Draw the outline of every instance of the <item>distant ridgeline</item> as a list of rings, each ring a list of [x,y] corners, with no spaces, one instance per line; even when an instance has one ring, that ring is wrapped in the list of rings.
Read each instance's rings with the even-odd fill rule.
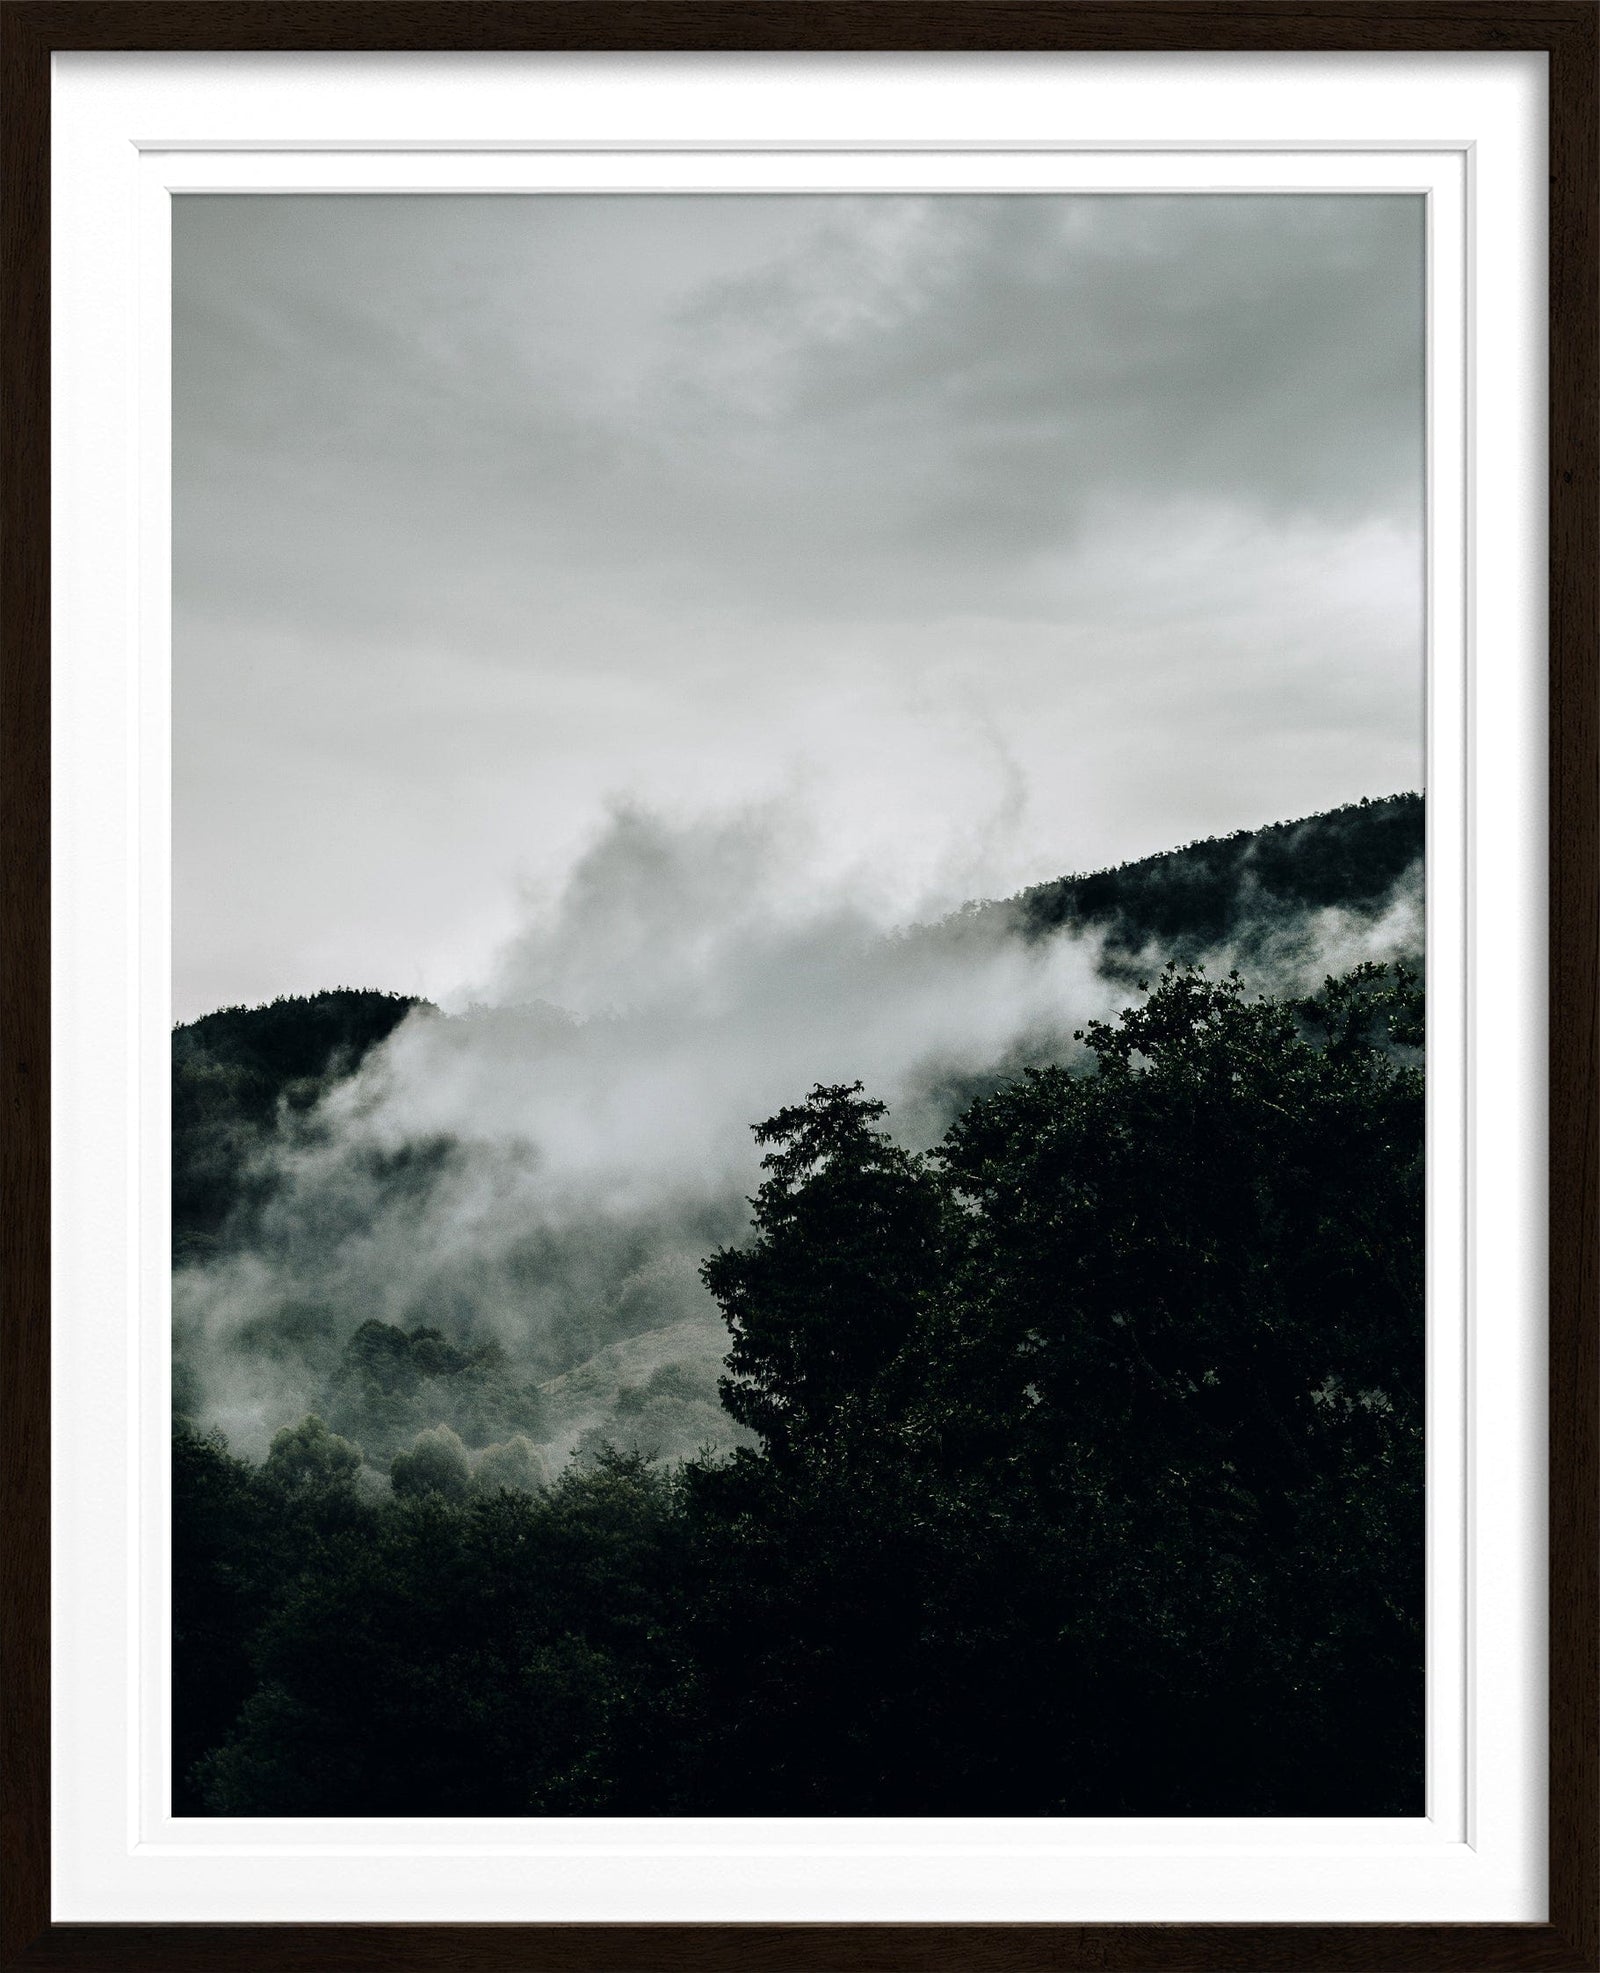
[[[1422,795],[1407,792],[1193,844],[1092,874],[1068,876],[1030,889],[1014,899],[978,907],[980,914],[1006,913],[1027,938],[1043,938],[1068,929],[1102,934],[1101,970],[1127,982],[1168,959],[1199,960],[1225,947],[1247,960],[1317,912],[1335,908],[1358,916],[1379,914],[1424,851],[1425,804]],[[421,1000],[396,993],[337,989],[305,997],[283,997],[259,1008],[228,1007],[174,1029],[172,1048],[173,1228],[175,1261],[204,1257],[224,1235],[231,1215],[271,1182],[251,1171],[253,1157],[276,1132],[280,1106],[307,1111],[329,1087],[352,1072]]]
[[[176,1028],[172,1038],[172,1196],[174,1259],[180,1262],[210,1250],[237,1205],[250,1194],[252,1157],[276,1130],[280,1104],[302,1111],[311,1108],[326,1089],[352,1072],[367,1052],[392,1031],[419,1000],[387,992],[338,989],[304,997],[282,997],[258,1008],[228,1007]]]
[[[1425,802],[1421,794],[1403,793],[1257,829],[1208,839],[1093,874],[1064,877],[1026,891],[1010,905],[1029,937],[1042,937],[1065,928],[1093,929],[1105,935],[1103,971],[1131,978],[1157,951],[1161,959],[1197,960],[1219,946],[1231,946],[1244,958],[1268,943],[1291,919],[1328,909],[1377,914],[1425,851]]]

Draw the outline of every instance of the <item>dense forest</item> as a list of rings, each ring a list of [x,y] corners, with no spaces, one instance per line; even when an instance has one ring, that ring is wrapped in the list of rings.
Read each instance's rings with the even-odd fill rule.
[[[1422,1785],[1423,1002],[1419,974],[1403,960],[1358,963],[1301,992],[1270,973],[1268,955],[1316,937],[1318,912],[1379,918],[1421,858],[1422,802],[1401,796],[1046,887],[990,910],[1025,940],[1095,930],[1105,971],[1176,953],[1056,1052],[962,1093],[936,1141],[917,1147],[861,1083],[821,1083],[756,1126],[761,1181],[746,1211],[699,1251],[717,1339],[695,1318],[619,1326],[553,1363],[463,1326],[288,1306],[242,1343],[271,1361],[297,1350],[312,1401],[245,1458],[215,1429],[179,1335],[174,1433],[174,1809],[181,1814],[1419,1814]],[[174,1246],[180,1270],[251,1253],[280,1174],[270,1147],[318,1133],[320,1107],[414,1010],[398,996],[333,994],[211,1016],[174,1036]],[[379,1176],[403,1200],[445,1150],[399,1147]],[[1262,978],[1214,964],[1255,942]]]
[[[1154,948],[1171,958],[1196,960],[1225,943],[1243,960],[1258,958],[1288,925],[1313,938],[1314,915],[1321,910],[1379,910],[1424,856],[1425,810],[1421,795],[1403,794],[1192,844],[1104,871],[1052,881],[1023,893],[1011,906],[1034,938],[1068,926],[1097,929],[1106,936],[1103,962],[1123,976],[1137,970]]]
[[[259,1149],[277,1132],[283,1112],[308,1112],[330,1085],[350,1073],[373,1046],[387,1037],[418,1001],[391,993],[339,989],[309,997],[285,997],[261,1008],[226,1007],[174,1030],[172,1047],[172,1208],[175,1263],[205,1252],[241,1212],[250,1202]]]

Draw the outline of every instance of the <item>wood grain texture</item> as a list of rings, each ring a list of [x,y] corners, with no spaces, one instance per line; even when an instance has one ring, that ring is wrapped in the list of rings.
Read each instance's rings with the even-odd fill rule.
[[[1600,1962],[1600,1699],[1596,1620],[1600,1586],[1600,1360],[1597,1350],[1597,1309],[1600,1305],[1600,1143],[1597,1139],[1597,1091],[1600,1087],[1600,652],[1600,456],[1595,418],[1600,396],[1600,207],[1600,121],[1595,52],[1596,13],[1590,13],[1582,60],[1552,61],[1550,112],[1550,541],[1549,1087],[1550,1909],[1569,1928],[1587,1966]]]
[[[550,1969],[550,1973],[1023,1973],[1023,1969],[1550,1969],[1550,1973],[1600,1967],[1600,132],[1597,132],[1597,0],[12,0],[0,8],[0,1961],[7,1967],[83,1969],[84,1973],[357,1973],[357,1969]],[[48,1331],[49,952],[48,59],[54,49],[1454,50],[1541,47],[1550,53],[1550,1925],[1459,1926],[51,1926],[48,1922]]]
[[[1433,1973],[1535,1969],[1566,1973],[1581,1963],[1553,1926],[1127,1925],[795,1925],[186,1926],[56,1927],[43,1936],[21,1964],[37,1969],[105,1969],[105,1973],[213,1973],[213,1969],[250,1969],[252,1973],[362,1973],[382,1967],[413,1973],[989,1973],[1135,1973],[1148,1968],[1190,1973]]]
[[[11,0],[52,48],[265,50],[390,49],[607,49],[923,51],[927,50],[1492,49],[1540,46],[1593,15],[1588,0],[1251,0],[1242,5],[1211,0],[514,0]]]
[[[48,56],[24,18],[0,9],[0,275],[5,297],[0,339],[0,969],[0,1368],[0,1868],[0,1947],[8,1956],[47,1922],[49,1871],[49,1606],[50,1582],[49,1415],[50,840]]]

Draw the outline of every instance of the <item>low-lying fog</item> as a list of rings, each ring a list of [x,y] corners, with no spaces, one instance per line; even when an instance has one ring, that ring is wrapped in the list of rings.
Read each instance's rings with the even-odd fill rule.
[[[971,908],[932,925],[887,932],[858,897],[807,882],[806,831],[775,808],[677,826],[623,808],[576,865],[563,892],[506,946],[490,979],[453,1011],[416,1010],[305,1118],[284,1122],[271,1151],[277,1185],[247,1246],[179,1267],[174,1280],[175,1335],[193,1412],[245,1456],[262,1457],[274,1432],[317,1406],[349,1337],[363,1321],[437,1328],[456,1343],[498,1343],[514,1375],[543,1386],[545,1460],[553,1465],[604,1437],[670,1457],[734,1438],[715,1401],[724,1332],[697,1270],[712,1248],[742,1238],[760,1166],[750,1127],[820,1082],[860,1082],[890,1105],[893,1131],[912,1146],[934,1143],[970,1094],[1027,1063],[1072,1056],[1072,1030],[1134,998],[1122,966],[1108,976],[1099,939],[1068,929],[1030,940],[1006,905]],[[1421,952],[1421,868],[1415,868],[1376,909],[1260,917],[1236,943],[1205,955],[1213,972],[1238,962],[1254,990],[1306,989],[1363,958]]]

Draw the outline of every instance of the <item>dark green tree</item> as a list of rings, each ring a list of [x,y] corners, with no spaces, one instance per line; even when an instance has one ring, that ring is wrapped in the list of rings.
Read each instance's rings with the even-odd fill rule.
[[[416,1497],[432,1493],[453,1501],[464,1499],[470,1487],[471,1470],[462,1441],[450,1427],[442,1425],[420,1432],[409,1451],[396,1454],[390,1468],[393,1492],[399,1497]]]
[[[353,1483],[363,1463],[360,1447],[330,1431],[322,1419],[311,1413],[296,1426],[283,1428],[273,1437],[264,1470],[268,1478],[287,1488],[322,1488]]]
[[[1098,1722],[1078,1756],[1103,1805],[1133,1812],[1408,1813],[1420,1803],[1422,1708],[1423,1097],[1420,994],[1410,974],[1367,967],[1298,1004],[1249,999],[1241,983],[1171,968],[1145,1006],[1085,1030],[1096,1072],[1037,1071],[971,1108],[940,1154],[971,1239],[953,1284],[951,1330],[929,1383],[931,1415],[963,1468],[1007,1475],[1006,1495],[1075,1539],[1082,1589],[1069,1627],[1092,1671]]]
[[[252,1644],[258,1680],[226,1736],[195,1769],[210,1813],[273,1815],[496,1815],[684,1812],[677,1786],[685,1765],[677,1743],[689,1675],[672,1619],[686,1576],[684,1542],[672,1482],[635,1461],[614,1459],[568,1475],[546,1495],[507,1492],[461,1504],[435,1489],[366,1510],[360,1523],[327,1544],[274,1602]]]
[[[1172,968],[1144,1006],[1084,1031],[1094,1072],[1037,1071],[971,1107],[930,1166],[891,1146],[857,1090],[823,1090],[762,1128],[770,1155],[750,1247],[707,1268],[734,1336],[730,1400],[766,1446],[691,1482],[717,1557],[701,1649],[729,1723],[740,1789],[824,1812],[1279,1813],[1401,1813],[1420,1800],[1422,1278],[1420,1000],[1412,980],[1368,967],[1304,1004],[1248,999],[1241,984]]]
[[[780,1464],[845,1425],[907,1345],[916,1329],[919,1308],[938,1276],[943,1212],[940,1187],[924,1161],[903,1150],[876,1128],[887,1106],[864,1096],[858,1084],[816,1087],[803,1104],[785,1109],[755,1130],[758,1143],[778,1146],[761,1161],[767,1176],[753,1205],[756,1238],[747,1249],[720,1249],[706,1264],[702,1276],[724,1310],[732,1336],[722,1400],[734,1418],[761,1435],[768,1458]]]

